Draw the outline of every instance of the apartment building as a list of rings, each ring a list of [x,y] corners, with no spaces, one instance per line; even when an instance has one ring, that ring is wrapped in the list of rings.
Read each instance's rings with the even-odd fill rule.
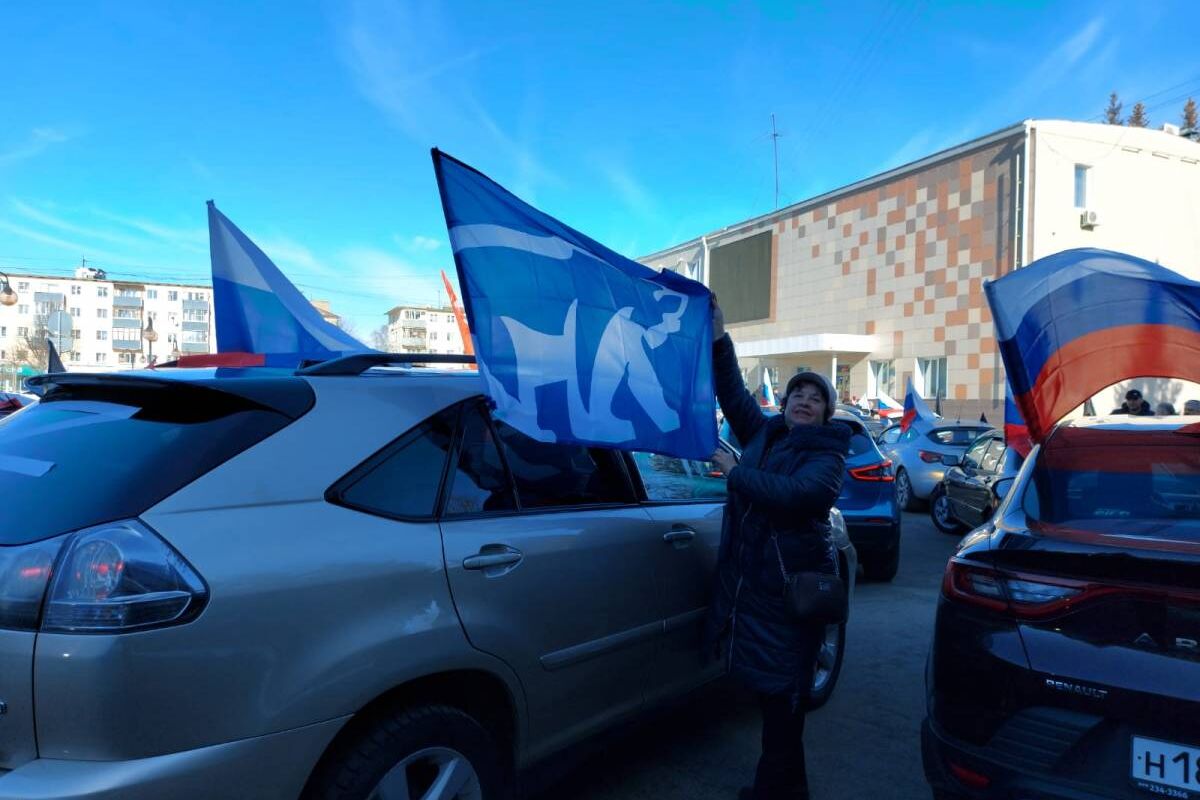
[[[102,271],[83,267],[72,277],[24,273],[5,269],[18,300],[11,306],[0,305],[0,382],[39,372],[45,368],[45,339],[53,340],[68,371],[97,372],[136,368],[188,354],[210,353],[215,347],[211,286],[131,281],[109,279]]]
[[[389,351],[395,353],[423,353],[464,354],[465,350],[453,311],[450,307],[410,306],[396,306],[387,313],[387,343]]]

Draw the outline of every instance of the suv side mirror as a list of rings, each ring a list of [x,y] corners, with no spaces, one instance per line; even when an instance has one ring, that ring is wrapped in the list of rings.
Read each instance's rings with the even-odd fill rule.
[[[1015,481],[1015,477],[1005,477],[994,481],[992,485],[992,491],[998,502],[1003,501],[1011,489]]]

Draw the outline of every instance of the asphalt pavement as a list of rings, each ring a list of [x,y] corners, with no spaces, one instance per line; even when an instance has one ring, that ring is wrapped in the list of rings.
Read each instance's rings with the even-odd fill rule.
[[[891,584],[859,583],[851,612],[845,660],[837,688],[828,705],[808,716],[805,740],[812,795],[819,800],[872,797],[905,800],[930,798],[921,763],[919,732],[924,713],[924,670],[943,569],[958,539],[937,532],[925,512],[904,514],[901,563],[898,575]],[[581,748],[570,771],[537,795],[537,800],[670,800],[734,800],[738,788],[750,782],[759,752],[760,718],[753,699],[724,684],[710,689],[588,747]]]

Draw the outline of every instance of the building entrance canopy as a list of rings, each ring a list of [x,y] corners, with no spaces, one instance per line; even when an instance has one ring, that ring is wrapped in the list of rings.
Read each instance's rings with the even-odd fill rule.
[[[749,366],[747,384],[761,388],[764,370],[775,392],[783,392],[788,379],[799,371],[810,370],[826,375],[836,388],[839,399],[845,401],[852,400],[850,389],[850,368],[876,349],[877,344],[875,336],[837,333],[817,333],[772,339],[736,342],[735,349],[745,368]]]

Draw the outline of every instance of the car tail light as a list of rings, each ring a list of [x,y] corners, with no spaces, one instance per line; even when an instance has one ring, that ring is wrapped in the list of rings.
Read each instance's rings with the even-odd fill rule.
[[[64,536],[28,545],[0,548],[0,629],[33,631],[37,629],[47,585],[51,576],[53,563],[64,542]]]
[[[943,582],[943,593],[947,598],[1011,614],[1019,618],[1037,619],[1068,612],[1082,603],[1102,596],[1134,590],[1116,586],[1054,577],[1005,572],[951,558],[947,566]]]
[[[942,454],[936,452],[926,451],[918,451],[918,455],[923,462],[930,463],[940,463],[942,460]]]
[[[181,556],[144,524],[135,519],[105,524],[32,545],[5,549],[5,563],[0,563],[0,627],[70,633],[120,633],[185,622],[195,617],[207,602],[209,591],[198,574]]]
[[[875,464],[852,468],[848,472],[853,478],[864,481],[885,482],[894,482],[894,476],[891,469],[893,462],[890,460],[885,460]]]
[[[961,783],[966,786],[973,789],[986,789],[990,784],[990,777],[953,762],[948,761],[947,765],[951,774]]]

